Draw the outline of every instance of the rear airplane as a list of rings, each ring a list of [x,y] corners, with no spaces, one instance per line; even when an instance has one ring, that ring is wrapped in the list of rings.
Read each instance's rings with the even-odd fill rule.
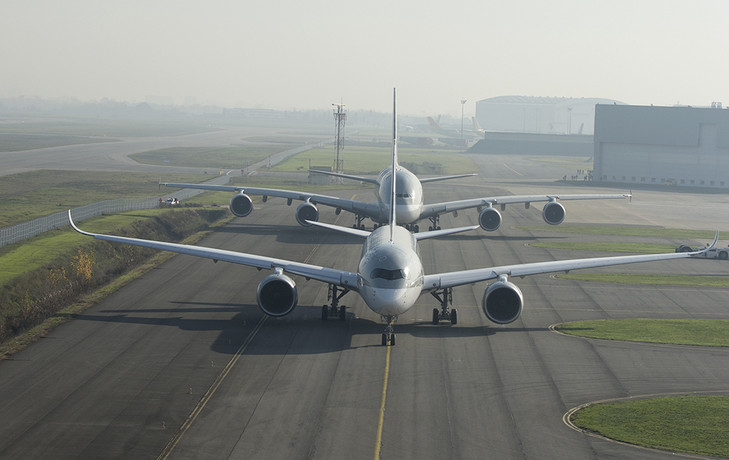
[[[396,345],[393,325],[399,316],[407,312],[424,292],[430,292],[440,303],[441,309],[433,308],[433,323],[438,324],[442,319],[457,324],[457,311],[451,308],[453,287],[489,280],[497,280],[484,291],[482,309],[487,318],[498,324],[509,324],[520,316],[525,301],[519,288],[509,281],[509,277],[520,277],[536,274],[605,266],[690,257],[711,249],[716,242],[702,251],[570,260],[500,266],[426,275],[416,245],[421,240],[475,229],[479,226],[413,233],[398,225],[397,214],[401,210],[395,203],[399,191],[397,177],[397,125],[396,102],[394,97],[393,108],[393,148],[389,190],[390,203],[387,223],[371,232],[310,221],[310,224],[356,236],[364,239],[361,255],[356,272],[352,272],[293,261],[226,250],[84,232],[74,224],[69,210],[69,221],[77,232],[101,240],[147,247],[250,266],[274,271],[260,282],[257,291],[257,303],[265,314],[276,317],[285,316],[292,312],[298,303],[298,293],[295,282],[286,273],[328,283],[331,305],[322,305],[322,319],[326,321],[332,313],[345,320],[347,307],[339,305],[339,300],[350,291],[357,291],[368,307],[387,323],[382,336],[382,345]]]
[[[375,185],[376,202],[366,202],[307,192],[254,187],[179,183],[159,183],[164,186],[231,192],[235,193],[230,202],[230,212],[239,217],[247,217],[253,210],[252,194],[262,196],[265,203],[269,197],[285,198],[290,206],[294,200],[302,202],[295,209],[296,222],[305,227],[319,220],[319,206],[335,207],[337,215],[343,211],[354,213],[355,218],[354,228],[364,230],[363,220],[370,219],[377,226],[389,223],[389,217],[392,176],[394,175],[398,191],[394,198],[397,208],[397,223],[415,232],[420,230],[419,221],[430,220],[429,230],[440,229],[440,215],[476,208],[478,212],[478,223],[483,230],[491,232],[500,229],[502,217],[497,207],[503,212],[509,204],[523,204],[528,210],[532,203],[543,202],[542,217],[547,224],[558,225],[564,221],[567,212],[559,201],[597,199],[621,199],[630,198],[631,194],[558,194],[495,196],[425,204],[423,185],[432,182],[475,176],[475,173],[420,178],[403,166],[397,164],[395,170],[389,164],[375,177],[360,176],[326,171],[310,170],[310,172],[361,181]],[[431,123],[437,125],[433,117],[428,117]],[[462,138],[456,138],[456,142],[462,142]]]

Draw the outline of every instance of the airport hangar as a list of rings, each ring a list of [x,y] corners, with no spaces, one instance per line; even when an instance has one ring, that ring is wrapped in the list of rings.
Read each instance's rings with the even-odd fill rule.
[[[484,138],[469,150],[475,153],[503,153],[590,155],[594,157],[592,180],[607,183],[620,183],[640,185],[669,185],[723,189],[729,188],[729,110],[723,109],[721,103],[712,103],[711,107],[676,106],[672,107],[644,106],[633,106],[605,99],[587,98],[580,99],[503,96],[478,101],[476,105],[476,118],[485,130]]]
[[[693,187],[729,189],[729,110],[722,109],[720,103],[715,103],[712,108],[611,105],[597,104],[595,112],[594,156],[593,180],[603,182],[653,185],[658,184]]]

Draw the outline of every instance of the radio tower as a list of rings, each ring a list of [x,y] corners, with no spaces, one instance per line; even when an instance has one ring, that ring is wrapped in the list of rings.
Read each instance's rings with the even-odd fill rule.
[[[343,161],[341,158],[341,150],[343,149],[344,131],[347,115],[344,109],[344,104],[331,104],[334,108],[334,115],[336,127],[336,155],[335,172],[342,173],[343,171]]]

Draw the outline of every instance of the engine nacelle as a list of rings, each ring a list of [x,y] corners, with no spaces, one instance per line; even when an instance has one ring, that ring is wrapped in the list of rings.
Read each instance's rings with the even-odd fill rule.
[[[239,217],[245,217],[249,215],[253,210],[253,206],[251,198],[245,194],[241,193],[234,196],[233,197],[230,202],[230,209],[233,214]]]
[[[296,286],[293,280],[286,275],[274,273],[268,276],[262,280],[257,289],[257,302],[261,310],[268,315],[276,317],[284,316],[288,314],[296,307],[298,300],[298,294]]]
[[[551,201],[544,205],[542,214],[543,220],[547,223],[551,225],[558,225],[562,223],[565,217],[565,210],[563,206],[559,203],[555,201]]]
[[[487,231],[493,231],[497,230],[500,226],[502,218],[500,213],[495,208],[491,207],[487,207],[482,210],[479,214],[478,220],[481,228]]]
[[[308,223],[305,221],[312,221],[317,222],[319,219],[319,212],[316,206],[310,202],[307,201],[299,205],[296,210],[295,216],[298,223],[303,226],[312,226]]]
[[[511,282],[504,280],[500,280],[490,285],[484,293],[482,308],[488,319],[497,324],[508,324],[514,321],[520,316],[523,306],[523,295],[519,288]]]

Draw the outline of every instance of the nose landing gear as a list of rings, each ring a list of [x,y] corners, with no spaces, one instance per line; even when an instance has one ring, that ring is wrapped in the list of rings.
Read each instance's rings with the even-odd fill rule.
[[[396,342],[395,337],[393,326],[394,322],[397,320],[397,316],[387,316],[382,318],[388,323],[385,330],[382,334],[382,346],[395,346]]]

